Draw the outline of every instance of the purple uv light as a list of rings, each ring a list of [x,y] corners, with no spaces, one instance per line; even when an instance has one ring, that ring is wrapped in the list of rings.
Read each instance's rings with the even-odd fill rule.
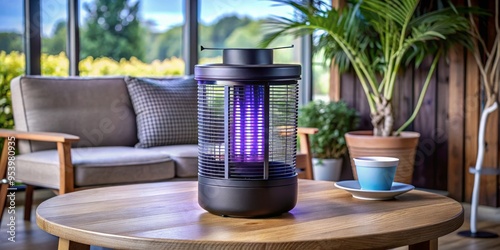
[[[234,103],[232,113],[231,144],[233,145],[232,150],[233,162],[260,162],[264,161],[264,132],[265,128],[264,105],[265,90],[263,85],[247,85],[246,86],[236,87],[234,94]]]

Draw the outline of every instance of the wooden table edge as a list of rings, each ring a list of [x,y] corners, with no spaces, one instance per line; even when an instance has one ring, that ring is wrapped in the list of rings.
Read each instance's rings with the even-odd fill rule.
[[[42,217],[37,210],[36,215],[36,224],[43,230],[60,238],[59,243],[59,249],[89,249],[90,245],[114,248],[113,247],[126,245],[132,249],[152,247],[157,244],[168,244],[168,250],[172,247],[185,247],[187,245],[212,248],[237,246],[242,247],[241,243],[250,244],[247,242],[237,242],[217,241],[195,240],[161,239],[100,233],[74,228],[51,222]],[[426,226],[427,230],[433,230],[441,234],[435,238],[423,237],[410,240],[410,244],[406,239],[405,243],[401,243],[396,239],[394,245],[385,245],[382,247],[397,247],[409,245],[410,249],[433,249],[437,248],[437,239],[458,229],[464,223],[464,210],[462,206],[462,210],[451,219],[432,225]],[[253,248],[257,246],[297,248],[305,243],[316,242],[321,242],[321,245],[328,244],[340,240],[336,239],[327,240],[323,239],[314,240],[258,242],[251,242]],[[414,228],[400,232],[411,234],[414,231],[423,230]],[[345,241],[356,241],[355,237],[346,238]],[[84,236],[72,236],[76,231]],[[378,238],[377,234],[373,234],[367,238]],[[65,230],[58,229],[53,231],[54,227],[64,228]],[[421,192],[430,193],[424,191],[414,190],[412,192]],[[453,222],[453,226],[449,225]],[[93,239],[91,241],[86,239]]]

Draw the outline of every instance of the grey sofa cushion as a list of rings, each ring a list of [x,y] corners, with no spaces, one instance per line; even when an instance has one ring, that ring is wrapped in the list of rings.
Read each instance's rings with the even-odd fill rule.
[[[174,163],[166,154],[130,147],[94,147],[92,148],[75,148],[71,149],[75,175],[75,186],[82,187],[86,186],[133,183],[165,180],[175,177]],[[59,185],[59,162],[57,150],[47,150],[16,156],[16,162],[17,170],[16,175],[16,179],[34,185],[58,189]]]
[[[170,146],[165,146],[149,148],[148,150],[162,154],[168,154],[175,162],[175,171],[177,177],[197,177],[198,171],[198,145],[172,145]]]
[[[136,115],[139,141],[135,147],[145,148],[168,145],[191,144],[197,144],[197,82],[191,77],[179,79],[166,79],[162,80],[142,78],[126,77],[125,79]]]
[[[100,146],[133,146],[137,141],[135,116],[126,85],[123,77],[94,77],[90,78],[80,77],[48,77],[22,76],[11,80],[11,89],[16,130],[29,131],[60,132],[79,136],[80,140],[75,146],[81,147]],[[31,152],[57,148],[55,143],[20,142],[19,148],[21,153]]]

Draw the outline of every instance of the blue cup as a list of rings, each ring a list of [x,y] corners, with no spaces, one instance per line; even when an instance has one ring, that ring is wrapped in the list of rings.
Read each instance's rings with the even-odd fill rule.
[[[399,159],[391,157],[359,157],[353,159],[355,164],[359,184],[362,190],[390,190],[392,186],[394,179]]]

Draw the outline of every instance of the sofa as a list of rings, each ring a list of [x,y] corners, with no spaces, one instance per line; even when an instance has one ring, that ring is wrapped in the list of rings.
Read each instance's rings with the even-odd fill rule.
[[[22,76],[11,80],[12,105],[16,130],[1,129],[0,136],[6,139],[4,145],[11,139],[16,138],[18,154],[15,158],[15,180],[28,184],[27,193],[32,192],[32,186],[50,188],[65,193],[80,189],[100,186],[174,180],[196,180],[197,174],[197,84],[193,77],[184,77],[160,79],[125,77],[58,77]]]

